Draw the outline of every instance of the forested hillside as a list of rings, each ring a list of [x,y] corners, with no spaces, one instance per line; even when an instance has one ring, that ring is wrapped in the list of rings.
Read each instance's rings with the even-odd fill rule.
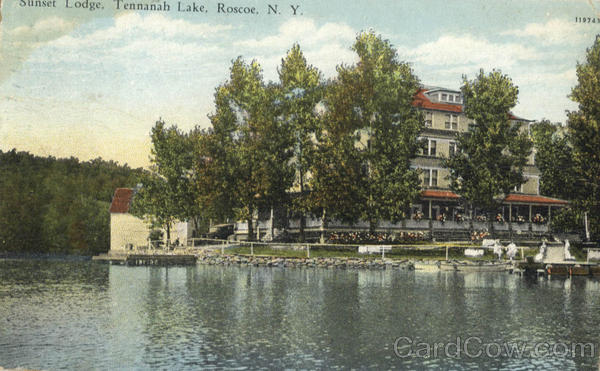
[[[18,152],[14,150],[7,152],[0,151],[0,252],[33,253],[55,253],[94,254],[109,250],[110,233],[109,207],[115,187],[134,187],[140,177],[142,170],[120,165],[115,162],[96,159],[82,163],[77,158],[61,159],[35,156],[26,152]]]

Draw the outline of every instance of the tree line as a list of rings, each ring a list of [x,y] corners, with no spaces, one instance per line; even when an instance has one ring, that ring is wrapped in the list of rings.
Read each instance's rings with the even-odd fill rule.
[[[309,215],[349,222],[367,221],[373,230],[381,220],[397,221],[407,216],[420,191],[419,171],[410,165],[424,145],[419,138],[424,124],[421,112],[411,104],[421,84],[408,63],[401,61],[391,43],[373,32],[360,32],[352,48],[357,55],[357,63],[338,65],[336,77],[326,80],[318,69],[307,62],[299,45],[293,45],[278,67],[279,82],[265,82],[259,63],[238,58],[232,62],[228,79],[214,90],[215,107],[209,118],[212,126],[185,131],[159,120],[151,131],[152,146],[150,171],[121,166],[112,161],[44,158],[18,151],[0,152],[0,251],[97,253],[109,249],[109,207],[115,188],[144,184],[135,197],[131,212],[167,229],[173,220],[191,220],[199,227],[208,225],[208,220],[251,220],[257,211],[283,207],[300,220],[300,240]],[[600,42],[598,38],[577,68],[578,82],[570,95],[580,108],[568,114],[566,126],[544,120],[532,126],[530,136],[510,124],[509,111],[517,104],[518,90],[510,78],[499,71],[479,72],[472,80],[464,77],[461,89],[465,115],[475,123],[466,135],[456,136],[458,151],[443,164],[450,170],[450,187],[471,205],[493,213],[502,197],[523,182],[523,169],[534,142],[536,166],[541,170],[540,192],[545,195],[570,200],[570,207],[552,217],[560,228],[580,228],[585,211],[590,222],[592,238],[600,236],[600,94]],[[248,235],[253,236],[251,222]]]
[[[215,108],[210,117],[211,127],[184,132],[159,120],[152,130],[152,174],[136,197],[135,212],[139,215],[150,215],[156,224],[166,226],[165,221],[177,219],[247,220],[248,235],[253,236],[252,218],[256,211],[283,207],[300,220],[300,240],[304,240],[304,227],[308,215],[348,222],[366,221],[373,231],[381,220],[397,221],[410,215],[410,205],[418,199],[420,191],[419,171],[410,165],[425,143],[419,139],[424,126],[423,115],[412,101],[422,85],[408,62],[402,62],[390,42],[371,31],[359,33],[352,48],[358,60],[353,65],[339,64],[336,77],[325,80],[319,70],[307,62],[298,44],[292,46],[278,68],[279,81],[264,83],[261,66],[255,61],[247,62],[240,57],[232,61],[229,79],[215,89]],[[458,150],[455,156],[444,160],[450,171],[451,187],[474,206],[494,214],[500,202],[498,198],[524,182],[523,169],[533,146],[529,135],[510,123],[510,111],[517,103],[518,89],[508,76],[494,70],[488,73],[480,71],[472,81],[465,77],[461,88],[466,116],[475,123],[466,135],[457,136]]]
[[[0,252],[19,253],[63,253],[89,255],[107,251],[110,244],[110,224],[109,207],[115,188],[126,186],[135,186],[141,177],[142,170],[119,165],[112,161],[105,161],[99,158],[90,161],[82,162],[74,158],[62,159],[35,156],[26,152],[18,152],[14,149],[7,152],[0,151]]]

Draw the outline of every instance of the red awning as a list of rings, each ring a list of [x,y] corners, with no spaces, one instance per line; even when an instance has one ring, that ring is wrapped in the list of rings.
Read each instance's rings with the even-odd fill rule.
[[[455,193],[451,191],[426,189],[421,192],[421,197],[424,198],[446,199],[448,199],[455,200],[460,198],[460,196]]]
[[[549,205],[567,205],[569,201],[538,195],[514,194],[510,194],[502,201],[505,203],[534,204]],[[457,200],[461,197],[452,191],[446,190],[439,190],[428,189],[421,191],[421,198],[427,199],[450,200]]]
[[[556,205],[567,205],[568,201],[563,200],[554,198],[547,197],[539,195],[514,194],[513,194],[509,194],[504,200],[504,203],[512,203],[533,204]]]

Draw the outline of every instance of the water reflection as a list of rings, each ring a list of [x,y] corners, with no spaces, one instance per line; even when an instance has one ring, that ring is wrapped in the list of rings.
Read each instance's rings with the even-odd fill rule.
[[[458,369],[479,368],[548,368],[597,367],[597,358],[546,357],[533,359],[497,358],[397,358],[393,346],[395,339],[402,336],[430,344],[455,342],[457,338],[478,337],[485,342],[598,342],[600,315],[599,281],[580,277],[569,279],[524,278],[500,273],[419,272],[200,266],[180,268],[110,266],[90,263],[13,261],[0,263],[0,365],[4,367],[126,369],[196,369],[201,367],[332,368],[336,367],[405,368],[429,367]]]

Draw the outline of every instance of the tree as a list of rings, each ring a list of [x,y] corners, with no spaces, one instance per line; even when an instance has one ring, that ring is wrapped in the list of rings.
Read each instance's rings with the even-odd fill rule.
[[[345,220],[363,219],[369,222],[370,230],[374,230],[381,219],[396,221],[404,217],[412,202],[418,197],[419,183],[417,171],[410,168],[411,159],[415,157],[419,148],[418,136],[422,129],[421,114],[411,105],[420,83],[408,64],[400,61],[392,45],[373,32],[365,32],[358,35],[353,48],[360,60],[353,66],[339,66],[337,79],[329,85],[325,99],[326,107],[325,122],[320,143],[321,169],[316,173],[323,178],[314,180],[319,194],[317,199],[328,200],[321,205],[338,217]]]
[[[123,187],[135,185],[142,169],[135,170],[119,165],[114,162],[97,159],[86,162],[79,162],[76,158],[60,159],[50,157],[44,158],[13,150],[5,153],[0,150],[0,251],[27,252],[54,252],[84,254],[92,254],[108,251],[110,238],[109,230],[110,220],[109,211],[110,201],[116,187]]]
[[[486,75],[481,69],[476,78],[470,81],[465,78],[461,89],[464,101],[464,110],[466,117],[474,121],[468,132],[457,137],[457,150],[454,155],[444,161],[444,166],[449,169],[451,188],[466,199],[470,205],[484,209],[491,223],[492,213],[496,212],[504,197],[516,186],[524,183],[523,168],[531,151],[532,144],[528,137],[528,133],[522,130],[519,125],[511,124],[510,111],[517,103],[518,89],[509,77],[495,70]]]
[[[576,185],[578,189],[577,196],[578,207],[583,211],[588,213],[591,235],[597,238],[600,234],[600,173],[600,38],[597,36],[593,46],[587,50],[586,63],[578,63],[576,68],[578,83],[572,90],[570,98],[579,104],[578,111],[568,112],[568,130],[573,148],[573,156],[577,177]]]
[[[572,199],[576,191],[575,184],[576,175],[572,150],[568,137],[559,124],[554,124],[547,120],[543,120],[531,126],[531,132],[535,149],[535,161],[536,167],[541,171],[540,182],[540,193],[552,197],[567,199]]]
[[[130,213],[138,217],[143,218],[154,228],[162,228],[166,230],[167,234],[167,241],[170,241],[170,230],[172,225],[178,218],[180,211],[171,195],[170,189],[165,179],[154,173],[146,175],[142,179],[142,187],[134,194],[130,209]]]
[[[288,126],[291,132],[293,143],[293,160],[291,164],[295,173],[296,179],[295,184],[298,188],[298,193],[291,204],[292,209],[300,214],[299,240],[304,242],[304,232],[306,221],[306,213],[311,210],[309,199],[310,195],[307,185],[307,177],[313,161],[315,146],[315,134],[319,124],[319,117],[317,111],[317,106],[322,97],[322,84],[320,72],[314,67],[308,64],[298,44],[295,44],[283,60],[279,69],[280,89],[281,115],[284,125]]]
[[[213,128],[208,134],[204,147],[207,151],[201,160],[204,173],[212,177],[204,179],[216,186],[223,186],[227,193],[224,198],[219,198],[218,203],[230,207],[237,218],[248,220],[248,237],[253,239],[253,215],[262,207],[272,207],[286,202],[293,177],[293,170],[287,165],[292,155],[292,143],[289,126],[277,118],[281,111],[275,98],[279,96],[277,86],[263,84],[261,65],[254,61],[248,64],[239,58],[232,62],[229,81],[217,88],[215,97],[216,111],[210,118]]]
[[[193,141],[188,134],[184,134],[175,125],[167,128],[163,120],[158,120],[152,129],[151,134],[152,145],[151,154],[151,174],[145,177],[142,188],[138,191],[134,198],[132,213],[139,216],[149,217],[153,225],[164,228],[167,233],[167,243],[170,243],[170,227],[177,220],[195,220],[199,212],[196,203],[192,179],[193,153]]]

